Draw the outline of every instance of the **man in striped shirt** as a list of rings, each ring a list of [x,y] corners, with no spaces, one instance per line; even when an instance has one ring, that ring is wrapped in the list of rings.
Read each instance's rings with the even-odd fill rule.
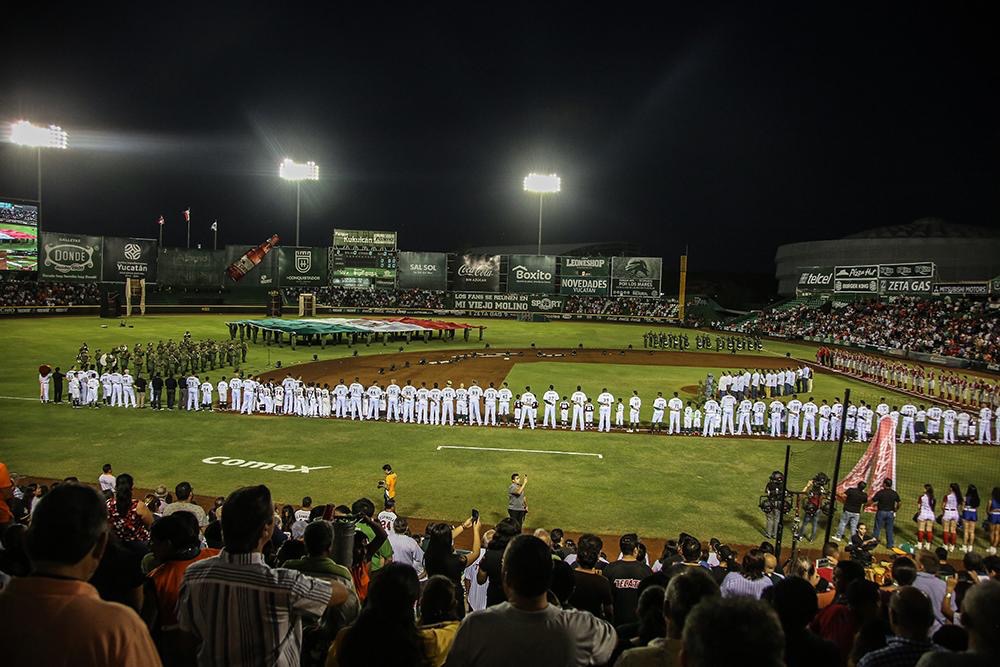
[[[271,568],[263,561],[262,548],[271,538],[274,528],[273,506],[269,488],[261,485],[238,489],[229,496],[222,508],[223,551],[216,557],[194,563],[186,570],[179,597],[178,612],[180,628],[192,634],[197,644],[197,664],[203,667],[215,665],[273,665],[279,667],[296,667],[300,661],[303,616],[321,616],[327,608],[341,605],[349,598],[349,592],[342,584],[313,578],[292,570]]]

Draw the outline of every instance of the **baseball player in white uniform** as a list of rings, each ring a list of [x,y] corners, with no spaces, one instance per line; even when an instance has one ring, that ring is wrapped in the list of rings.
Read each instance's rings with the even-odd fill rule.
[[[722,417],[721,424],[720,435],[725,435],[727,431],[728,424],[728,431],[731,435],[735,433],[734,422],[734,412],[737,402],[736,398],[732,393],[728,393],[721,397],[719,403]]]
[[[718,402],[713,399],[709,399],[703,406],[704,412],[704,419],[702,433],[702,437],[715,437],[715,416],[720,410],[720,406]]]
[[[481,400],[485,392],[478,384],[477,380],[474,379],[468,390],[468,405],[469,409],[468,420],[469,425],[475,424],[480,426],[484,424],[481,408]]]
[[[611,409],[615,399],[612,394],[609,393],[606,388],[603,388],[597,399],[599,407],[599,416],[598,431],[610,432],[611,426]]]
[[[513,395],[506,382],[504,382],[501,388],[498,392],[498,399],[499,403],[498,408],[498,414],[505,426],[510,424],[510,411]]]
[[[526,386],[525,391],[521,396],[522,407],[521,414],[518,425],[518,429],[523,428],[525,421],[527,420],[531,429],[535,429],[535,411],[533,407],[538,402],[530,389],[530,386]]]
[[[680,432],[681,427],[680,414],[684,406],[682,401],[679,397],[677,392],[674,392],[672,397],[667,404],[669,411],[668,434],[672,435]],[[690,411],[690,405],[685,414],[685,428],[690,430],[690,418],[687,412]]]
[[[421,382],[421,386],[416,391],[416,424],[428,424],[428,419],[429,390],[426,386],[426,382]]]
[[[640,425],[640,413],[642,402],[637,390],[633,390],[633,395],[629,400],[629,425],[628,432],[633,432],[638,430]]]
[[[368,398],[368,411],[366,416],[368,419],[377,420],[379,419],[379,404],[381,399],[382,391],[377,381],[372,384],[366,391],[366,394]]]
[[[496,426],[497,404],[499,393],[491,381],[483,393],[484,399],[484,411],[485,423],[490,426]]]
[[[990,407],[985,406],[980,409],[979,418],[978,444],[992,444],[992,441],[990,431],[993,413]]]
[[[192,410],[199,411],[200,409],[198,398],[198,391],[201,384],[198,377],[192,373],[186,380],[188,392],[188,399],[186,408],[188,411]],[[113,391],[115,394],[120,396],[121,381],[119,376],[117,387],[119,388]]]
[[[901,423],[900,443],[905,443],[908,435],[910,443],[916,441],[914,424],[917,410],[915,405],[908,403],[900,407]]]
[[[650,432],[654,430],[658,431],[662,431],[662,427],[664,412],[668,406],[668,402],[663,396],[662,392],[657,392],[657,398],[653,400],[653,411],[651,423]],[[678,421],[679,419],[679,411],[678,413]]]
[[[361,421],[366,418],[362,410],[362,396],[364,392],[364,388],[357,377],[348,387],[349,395],[349,407],[351,419],[354,420],[360,417]]]
[[[556,405],[559,400],[559,394],[554,389],[554,385],[549,385],[548,390],[543,394],[542,399],[544,405],[543,420],[543,427],[554,429],[557,428],[556,415]]]
[[[415,418],[414,413],[417,389],[412,386],[411,380],[407,380],[405,384],[400,391],[403,403],[403,410],[402,421],[405,423],[413,423]]]
[[[785,409],[785,405],[778,399],[773,399],[769,405],[770,419],[770,437],[781,437],[781,427],[783,419],[783,413]]]
[[[432,387],[428,393],[430,422],[431,425],[440,425],[441,391],[437,383],[433,383]]]
[[[762,434],[765,432],[765,425],[767,409],[767,406],[764,401],[759,398],[753,402],[751,410],[753,415],[753,433]],[[758,391],[757,393],[758,397],[760,394]]]
[[[817,439],[816,423],[815,419],[818,412],[818,407],[814,402],[811,396],[808,401],[802,406],[803,419],[802,430],[800,437],[803,441],[809,432],[813,441]]]
[[[571,430],[577,430],[577,423],[579,422],[581,431],[585,430],[584,411],[584,407],[587,402],[587,396],[582,390],[581,386],[577,386],[576,391],[572,394],[570,398],[572,405],[572,413]]]
[[[456,397],[456,393],[451,380],[447,380],[445,387],[441,391],[442,408],[441,419],[441,424],[454,425],[455,417],[454,402]]]
[[[844,413],[844,407],[836,397],[831,408],[830,433],[830,440],[837,441],[840,439],[843,425]]]
[[[793,395],[793,398],[786,405],[787,422],[786,423],[786,434],[788,438],[799,437],[799,414],[802,408],[802,402],[797,399],[797,395]]]
[[[400,421],[400,412],[399,401],[401,389],[393,377],[386,389],[387,404],[385,421]]]
[[[136,396],[134,386],[134,380],[127,367],[122,374],[122,381],[123,403],[124,407],[136,408]]]
[[[206,377],[204,383],[203,381],[200,388],[201,390],[201,406],[203,409],[210,410],[212,409],[212,392],[213,386],[208,377]]]
[[[737,409],[737,424],[736,435],[742,435],[745,429],[748,435],[752,433],[751,424],[751,413],[753,404],[751,400],[746,398],[739,402]]]
[[[830,422],[830,417],[832,413],[832,410],[825,399],[823,399],[818,409],[819,417],[819,432],[818,436],[819,440],[829,440]]]

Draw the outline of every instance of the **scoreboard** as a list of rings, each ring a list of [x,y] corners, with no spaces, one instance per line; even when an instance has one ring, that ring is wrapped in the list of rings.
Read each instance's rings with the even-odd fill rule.
[[[374,288],[391,289],[395,287],[397,260],[397,251],[371,248],[330,248],[329,269],[330,282],[331,286],[361,289],[370,289]]]

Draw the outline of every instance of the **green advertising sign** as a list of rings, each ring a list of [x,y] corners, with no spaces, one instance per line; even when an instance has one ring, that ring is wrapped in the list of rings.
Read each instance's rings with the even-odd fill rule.
[[[102,237],[52,232],[42,232],[39,265],[39,279],[45,281],[76,282],[96,282],[101,279],[102,269]]]
[[[324,286],[328,284],[328,248],[312,247],[280,247],[276,249],[279,283],[282,286],[306,287],[313,286]]]

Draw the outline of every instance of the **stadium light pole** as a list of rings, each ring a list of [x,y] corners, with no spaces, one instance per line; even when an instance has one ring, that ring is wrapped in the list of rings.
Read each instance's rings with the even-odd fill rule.
[[[542,236],[543,203],[545,194],[554,194],[561,191],[561,179],[555,174],[544,174],[530,173],[524,180],[523,186],[525,191],[538,194],[539,198],[538,235],[538,241],[537,254],[541,256]]]
[[[41,231],[42,167],[42,148],[51,148],[65,150],[68,146],[68,133],[58,126],[52,125],[45,127],[35,125],[26,120],[20,120],[11,124],[10,131],[10,139],[11,143],[36,149],[37,161],[37,191],[38,213],[38,230]]]
[[[303,163],[297,163],[287,157],[279,164],[279,174],[282,179],[295,182],[296,186],[296,226],[295,245],[299,247],[300,197],[301,183],[306,180],[319,181],[319,168],[314,161],[310,161]]]

